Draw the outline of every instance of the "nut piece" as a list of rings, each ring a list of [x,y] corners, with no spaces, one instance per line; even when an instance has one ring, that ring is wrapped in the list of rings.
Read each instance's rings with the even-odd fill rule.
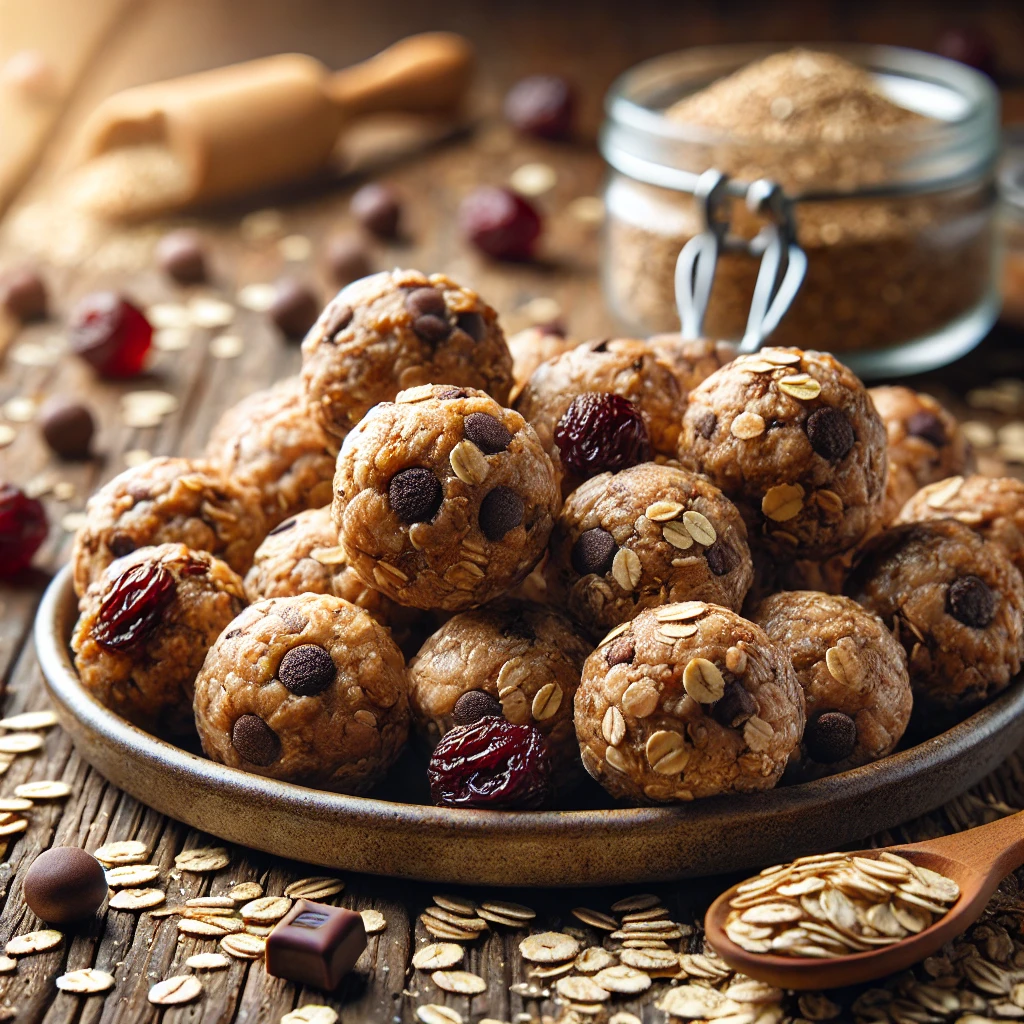
[[[724,693],[725,687],[725,682],[721,672],[714,663],[702,658],[694,658],[689,661],[684,671],[683,678],[684,687],[688,695],[701,704],[710,704],[720,699]]]

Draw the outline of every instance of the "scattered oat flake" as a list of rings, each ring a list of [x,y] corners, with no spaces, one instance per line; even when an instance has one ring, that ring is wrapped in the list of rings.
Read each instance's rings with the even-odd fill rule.
[[[27,830],[28,822],[25,818],[20,818],[0,824],[0,837],[18,834]]]
[[[149,845],[139,841],[129,840],[127,841],[118,841],[103,845],[94,851],[94,856],[105,866],[110,867],[118,865],[143,863],[149,856]]]
[[[2,407],[2,412],[5,417],[12,422],[23,423],[31,422],[36,415],[37,404],[34,399],[24,396],[15,396],[5,402]]]
[[[290,234],[281,239],[278,244],[278,249],[283,259],[290,262],[300,262],[309,258],[312,253],[312,242],[307,236],[300,234]]]
[[[233,321],[235,314],[235,307],[229,303],[216,298],[196,296],[189,304],[189,315],[193,325],[203,328],[214,328],[225,327]]]
[[[531,908],[521,904],[510,902],[489,900],[480,904],[482,908],[503,916],[525,921],[532,920],[537,916],[535,911]]]
[[[197,998],[203,992],[203,986],[197,977],[193,975],[182,975],[169,978],[155,984],[149,989],[148,1000],[155,1005],[177,1005],[187,1003]]]
[[[328,876],[315,876],[298,880],[288,885],[284,891],[284,896],[314,900],[323,899],[338,894],[344,890],[345,884],[342,880]]]
[[[121,399],[122,419],[127,426],[140,428],[158,425],[163,418],[177,410],[179,406],[178,399],[170,393],[157,390],[140,390],[124,394]]]
[[[609,999],[609,991],[603,988],[593,980],[586,977],[573,976],[560,978],[556,983],[555,988],[561,996],[574,1002],[587,1003],[601,1002]]]
[[[77,489],[73,483],[69,481],[57,481],[53,486],[53,496],[55,500],[63,502],[71,501],[77,493]]]
[[[259,882],[253,881],[247,881],[236,884],[226,895],[234,901],[251,900],[259,898],[263,895],[264,891],[263,887]]]
[[[255,312],[265,312],[270,309],[274,302],[277,294],[277,287],[271,283],[251,283],[241,288],[237,295],[237,301],[240,306]]]
[[[423,947],[414,954],[412,961],[413,966],[421,970],[436,970],[451,967],[463,961],[465,953],[464,947],[453,943],[443,943],[432,943]]]
[[[244,920],[256,923],[273,923],[284,917],[290,910],[293,902],[289,897],[262,897],[247,903],[240,908],[240,914]]]
[[[126,467],[133,468],[149,461],[152,457],[151,452],[145,449],[130,449],[124,453],[123,460]]]
[[[60,945],[63,939],[62,933],[55,930],[45,929],[30,932],[14,937],[7,942],[5,951],[8,956],[15,957],[29,955],[48,951]]]
[[[365,931],[367,935],[376,934],[384,931],[387,926],[387,922],[384,916],[380,911],[373,909],[359,911],[363,921]]]
[[[212,952],[202,952],[191,956],[185,961],[185,965],[195,970],[216,970],[225,968],[229,966],[230,962],[229,958],[220,953]]]
[[[423,1004],[417,1008],[416,1015],[421,1024],[463,1024],[463,1018],[460,1013],[452,1008],[443,1005],[433,1004]]]
[[[32,730],[49,728],[57,724],[58,720],[56,714],[51,710],[27,712],[6,718],[0,720],[0,729],[17,730]]]
[[[187,328],[190,324],[190,318],[188,310],[185,306],[179,303],[158,303],[149,307],[146,311],[147,318],[157,331],[173,328]]]
[[[541,296],[530,301],[522,307],[521,312],[531,324],[546,324],[558,320],[562,313],[562,309],[559,303],[551,297]]]
[[[188,348],[192,338],[192,332],[190,327],[169,327],[154,331],[153,344],[157,350],[167,352],[177,352]]]
[[[224,936],[220,941],[221,948],[230,955],[238,959],[258,959],[264,955],[266,944],[265,938],[248,933],[238,933]]]
[[[338,1019],[338,1013],[330,1007],[322,1004],[307,1004],[284,1014],[280,1020],[280,1024],[334,1024]]]
[[[9,973],[15,970],[17,966],[17,961],[10,957],[0,955],[0,974],[4,974]]]
[[[80,512],[76,511],[67,513],[61,518],[60,523],[62,529],[68,533],[74,533],[87,524],[87,517],[84,512]]]
[[[54,781],[37,781],[21,784],[15,787],[15,795],[22,798],[33,800],[60,799],[70,796],[71,788],[66,782],[52,780]]]
[[[239,232],[243,240],[250,243],[273,240],[281,237],[285,233],[286,225],[284,214],[279,210],[272,208],[266,208],[248,214],[239,221]]]
[[[514,170],[509,178],[509,185],[516,191],[525,196],[539,196],[551,190],[557,183],[557,173],[553,167],[548,164],[537,162],[530,162],[522,165]]]
[[[105,874],[108,887],[117,889],[143,886],[159,878],[161,869],[156,865],[143,865],[124,865],[108,869]]]
[[[0,736],[0,753],[17,754],[28,753],[40,749],[43,744],[43,739],[36,733],[20,732]]]
[[[142,910],[161,905],[166,899],[166,895],[163,890],[152,888],[122,888],[110,898],[108,905],[111,909],[130,911]]]
[[[218,871],[228,866],[230,862],[230,856],[226,848],[220,847],[213,847],[209,848],[196,848],[183,851],[175,856],[175,865],[179,870],[194,873],[202,873]]]
[[[627,1011],[619,1011],[609,1018],[608,1024],[642,1024],[640,1018],[633,1014]]]
[[[17,434],[15,428],[8,424],[0,423],[0,448],[6,447],[12,443],[16,438]]]
[[[530,935],[520,942],[519,948],[523,958],[536,963],[557,963],[575,958],[580,949],[580,942],[571,935],[555,932],[542,932]]]
[[[569,215],[584,224],[591,225],[597,225],[603,222],[605,214],[605,208],[603,200],[596,196],[581,196],[570,201],[566,208]]]
[[[475,974],[464,971],[457,971],[437,970],[432,973],[431,979],[436,986],[448,992],[467,995],[475,995],[486,991],[487,985],[483,978]]]
[[[652,984],[650,975],[624,964],[618,964],[601,970],[594,978],[594,982],[599,986],[611,992],[623,994],[637,994],[647,990]]]
[[[33,807],[33,802],[25,798],[0,798],[0,812],[16,812],[28,810]]]
[[[461,896],[449,894],[436,894],[431,897],[437,906],[456,914],[471,917],[476,913],[477,905],[473,900]]]
[[[604,913],[584,907],[576,907],[571,911],[574,917],[586,924],[595,928],[611,932],[617,930],[619,924],[615,919]]]
[[[93,968],[85,968],[71,971],[57,978],[55,984],[59,990],[77,994],[95,994],[105,992],[114,986],[114,977],[107,972]]]
[[[232,334],[220,334],[210,342],[210,353],[213,358],[222,359],[231,359],[240,356],[244,349],[244,341],[241,336]]]
[[[232,910],[237,901],[229,895],[227,896],[215,896],[193,897],[187,900],[185,904],[186,908],[201,908],[224,909]]]

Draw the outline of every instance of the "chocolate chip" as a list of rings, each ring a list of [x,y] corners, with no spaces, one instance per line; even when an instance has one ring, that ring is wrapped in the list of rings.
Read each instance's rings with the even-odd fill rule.
[[[291,649],[283,656],[278,669],[278,679],[293,694],[304,697],[319,694],[333,682],[336,676],[336,668],[329,652],[322,647],[314,644],[304,644]]]
[[[169,233],[162,237],[156,247],[155,254],[156,262],[160,269],[175,281],[181,284],[193,284],[205,281],[207,276],[206,250],[201,235],[196,231],[189,229],[180,229]]]
[[[120,558],[135,551],[137,546],[134,540],[128,535],[121,533],[114,533],[111,537],[108,543],[109,548],[116,558]]]
[[[574,545],[571,554],[571,560],[573,567],[580,576],[592,574],[603,575],[610,571],[618,546],[610,533],[599,527],[595,527],[582,533]]]
[[[268,536],[271,536],[286,532],[294,527],[297,523],[297,519],[293,517],[282,522],[268,531]]]
[[[354,314],[352,307],[346,304],[335,301],[329,307],[324,322],[323,337],[330,342],[337,341],[336,336],[352,322]]]
[[[826,407],[817,410],[810,415],[805,425],[806,434],[813,449],[820,456],[834,462],[843,459],[853,446],[856,440],[853,428],[847,417],[841,410]]]
[[[694,416],[694,429],[703,439],[710,439],[713,435],[717,426],[717,418],[715,414],[709,410],[705,410]]]
[[[455,703],[452,713],[453,723],[458,726],[469,725],[485,717],[503,717],[503,711],[501,703],[491,695],[482,690],[476,689],[462,694]]]
[[[456,321],[457,328],[461,330],[471,337],[476,342],[482,341],[486,333],[486,326],[483,316],[477,312],[470,311],[458,314]]]
[[[327,244],[323,255],[332,278],[337,285],[343,286],[370,274],[372,269],[367,248],[362,238],[355,231],[332,238]]]
[[[635,644],[633,638],[627,635],[619,637],[607,648],[605,657],[609,668],[621,664],[631,664],[635,655]]]
[[[535,632],[523,615],[516,615],[509,619],[502,629],[502,635],[508,638],[512,638],[533,641],[537,638]]]
[[[28,869],[23,882],[23,896],[30,909],[45,922],[51,924],[66,924],[90,918],[99,909],[107,895],[108,888],[103,867],[92,855],[77,847],[54,847],[39,854]]]
[[[521,79],[506,94],[504,108],[506,118],[519,132],[550,140],[562,140],[571,136],[575,109],[575,97],[573,88],[564,77],[551,74],[538,74]]]
[[[982,579],[975,575],[966,575],[957,579],[950,584],[947,595],[947,610],[956,619],[969,627],[982,629],[987,627],[993,620],[998,602],[998,596]]]
[[[393,238],[397,235],[401,216],[401,201],[397,192],[389,186],[377,183],[371,183],[362,187],[354,193],[350,202],[351,213],[360,224],[375,235],[388,239]]]
[[[468,392],[463,388],[449,387],[434,394],[434,398],[438,400],[454,400],[468,397]]]
[[[833,764],[848,758],[855,750],[857,739],[857,728],[853,719],[847,714],[836,711],[830,711],[822,714],[807,724],[804,741],[808,754],[812,760],[821,764]]]
[[[233,725],[231,734],[232,744],[244,761],[259,766],[268,766],[279,757],[281,750],[281,742],[276,733],[256,714],[245,714],[238,718]]]
[[[22,322],[27,322],[46,318],[48,305],[46,284],[38,272],[30,268],[20,268],[7,275],[0,284],[0,304],[13,318]]]
[[[401,471],[392,478],[389,485],[389,502],[391,507],[403,522],[410,523],[431,521],[440,507],[443,499],[441,484],[429,469],[422,467],[413,467]]]
[[[463,428],[464,436],[486,454],[490,455],[505,451],[511,442],[512,435],[498,419],[486,413],[473,413],[464,420]]]
[[[430,314],[416,317],[411,326],[414,332],[421,338],[431,344],[436,344],[446,339],[451,333],[452,327],[446,318]]]
[[[718,541],[705,551],[705,557],[709,568],[712,573],[717,576],[723,576],[731,569],[729,553],[721,541]]]
[[[524,504],[522,498],[510,488],[499,486],[490,491],[481,502],[479,514],[479,524],[486,538],[493,542],[500,541],[507,533],[520,525],[524,515]]]
[[[429,286],[414,289],[408,292],[405,298],[405,307],[414,318],[429,315],[443,317],[447,316],[447,308],[442,290]]]
[[[756,700],[742,684],[734,681],[727,685],[722,697],[712,707],[712,715],[719,724],[733,728],[737,728],[758,713],[758,706]]]
[[[291,340],[300,340],[317,320],[320,312],[320,300],[309,286],[292,278],[285,278],[277,283],[275,295],[268,311],[270,318],[285,336]]]
[[[931,443],[936,447],[944,447],[948,442],[947,432],[941,419],[933,412],[922,410],[910,416],[906,422],[906,428],[909,435],[921,438]]]
[[[56,397],[48,401],[40,411],[38,420],[39,428],[46,443],[61,458],[75,460],[88,458],[95,429],[95,420],[89,408],[82,403],[64,397]]]

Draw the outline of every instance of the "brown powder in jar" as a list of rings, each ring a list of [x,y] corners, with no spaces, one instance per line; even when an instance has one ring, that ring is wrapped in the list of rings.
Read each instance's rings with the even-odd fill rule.
[[[856,198],[796,203],[799,240],[809,256],[808,272],[801,291],[772,339],[776,344],[811,345],[841,351],[880,347],[922,336],[975,306],[990,285],[991,228],[985,213],[989,200],[985,186],[970,186],[931,195],[871,199]],[[914,135],[931,120],[888,99],[869,72],[834,54],[797,49],[761,59],[677,102],[666,111],[667,118],[696,128],[692,170],[698,172],[711,166],[743,181],[772,177],[792,196],[815,191],[854,191],[888,182],[918,147]],[[676,326],[674,268],[680,248],[704,226],[691,197],[618,177],[609,190],[609,284],[613,308],[636,330],[664,331]],[[703,333],[724,339],[742,336],[758,270],[757,259],[728,252],[721,258]],[[734,231],[751,238],[762,224],[736,199],[732,211]]]

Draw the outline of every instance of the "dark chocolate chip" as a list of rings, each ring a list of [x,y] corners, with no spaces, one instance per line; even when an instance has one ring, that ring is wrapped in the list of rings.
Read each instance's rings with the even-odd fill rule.
[[[320,312],[320,300],[308,285],[292,278],[285,278],[277,283],[275,294],[268,311],[270,318],[285,336],[291,340],[300,340],[317,320]]]
[[[62,458],[72,460],[88,458],[95,429],[95,420],[89,408],[79,401],[58,397],[49,400],[39,412],[39,427],[45,441],[54,452]]]
[[[947,610],[956,619],[969,627],[982,629],[987,627],[993,620],[998,602],[998,596],[982,579],[975,575],[967,575],[958,578],[950,584],[947,595]]]
[[[695,415],[694,421],[694,429],[703,439],[710,439],[713,435],[717,426],[717,418],[715,414],[709,410],[705,410]]]
[[[283,656],[278,669],[278,679],[292,693],[298,696],[313,696],[322,692],[333,682],[336,676],[336,668],[329,652],[322,647],[314,644],[304,644],[291,649]]]
[[[598,353],[602,354],[607,352],[607,347],[610,339],[604,339],[592,344],[591,349],[592,353]]]
[[[486,538],[493,542],[500,541],[506,534],[520,525],[524,515],[524,502],[516,492],[507,487],[499,486],[490,491],[481,502],[479,514],[479,524]]]
[[[906,428],[909,435],[919,437],[938,447],[944,447],[948,442],[947,432],[941,419],[933,412],[922,410],[910,416],[906,422]]]
[[[431,344],[436,344],[448,338],[452,330],[451,326],[447,319],[431,314],[418,316],[412,323],[412,329],[419,337]]]
[[[276,733],[256,714],[245,714],[238,718],[233,725],[231,736],[233,746],[242,759],[248,763],[263,767],[270,765],[279,757],[281,750],[281,742]]]
[[[372,269],[368,251],[362,238],[355,231],[332,238],[328,243],[323,254],[332,278],[337,285],[343,286],[370,274]]]
[[[47,316],[48,302],[46,284],[38,272],[30,268],[21,268],[13,271],[0,282],[0,304],[14,319],[25,322],[43,319]]]
[[[452,714],[454,724],[458,726],[469,725],[485,717],[503,717],[503,711],[502,706],[496,698],[482,690],[476,689],[462,694],[455,703]]]
[[[527,621],[523,615],[517,614],[507,621],[502,629],[502,635],[508,638],[512,638],[533,641],[537,638],[532,626]]]
[[[203,282],[207,277],[206,249],[201,235],[196,231],[189,229],[180,229],[166,234],[156,246],[155,255],[157,264],[167,275],[180,284],[193,284]]]
[[[831,711],[822,714],[807,724],[804,741],[808,754],[813,761],[822,764],[833,764],[848,758],[855,750],[857,739],[857,728],[853,719],[847,714],[836,711]]]
[[[468,392],[463,388],[453,387],[449,387],[434,394],[434,398],[441,400],[451,400],[464,398],[468,397]]]
[[[336,335],[349,326],[353,319],[354,312],[351,306],[334,301],[329,308],[324,322],[323,337],[327,340],[332,342],[336,340]]]
[[[635,653],[635,643],[631,636],[625,635],[618,638],[607,648],[605,657],[609,668],[621,664],[627,664],[632,663]]]
[[[711,713],[716,721],[725,726],[733,728],[737,728],[758,713],[758,706],[756,700],[742,684],[734,681],[729,683],[726,687],[722,697],[713,705]]]
[[[25,901],[35,914],[48,924],[66,924],[90,918],[99,908],[109,892],[103,866],[86,851],[76,847],[54,847],[39,854],[32,863],[25,876],[22,890]]]
[[[469,311],[458,314],[456,321],[457,328],[461,330],[471,337],[474,341],[479,342],[485,337],[486,331],[486,326],[483,316],[477,312]]]
[[[820,456],[833,462],[843,459],[852,448],[856,440],[853,428],[849,420],[841,410],[825,407],[817,410],[809,416],[805,426],[806,433],[813,450]]]
[[[610,533],[599,527],[595,527],[582,533],[572,548],[571,559],[573,567],[580,576],[591,574],[603,575],[609,572],[618,546]]]
[[[114,533],[111,537],[108,543],[109,548],[116,558],[122,557],[135,551],[137,546],[134,540],[126,534],[120,533]]]
[[[389,186],[377,183],[371,183],[362,187],[353,194],[350,204],[350,209],[355,219],[364,227],[377,236],[388,239],[397,236],[401,215],[401,200],[396,191]]]
[[[442,291],[432,286],[425,286],[410,290],[405,296],[405,306],[409,313],[415,318],[428,315],[447,317],[447,309],[444,296]]]
[[[485,413],[473,413],[464,420],[463,428],[464,436],[486,454],[490,455],[505,451],[511,442],[512,436],[505,426],[495,417]]]
[[[441,485],[431,470],[423,467],[414,467],[400,471],[392,478],[389,485],[389,504],[402,521],[407,523],[430,522],[442,504],[443,494]]]
[[[731,567],[729,553],[722,541],[718,541],[705,551],[705,557],[709,568],[715,576],[722,576],[728,573]]]
[[[286,532],[294,527],[298,520],[294,518],[287,519],[268,531],[268,536],[271,536]]]

